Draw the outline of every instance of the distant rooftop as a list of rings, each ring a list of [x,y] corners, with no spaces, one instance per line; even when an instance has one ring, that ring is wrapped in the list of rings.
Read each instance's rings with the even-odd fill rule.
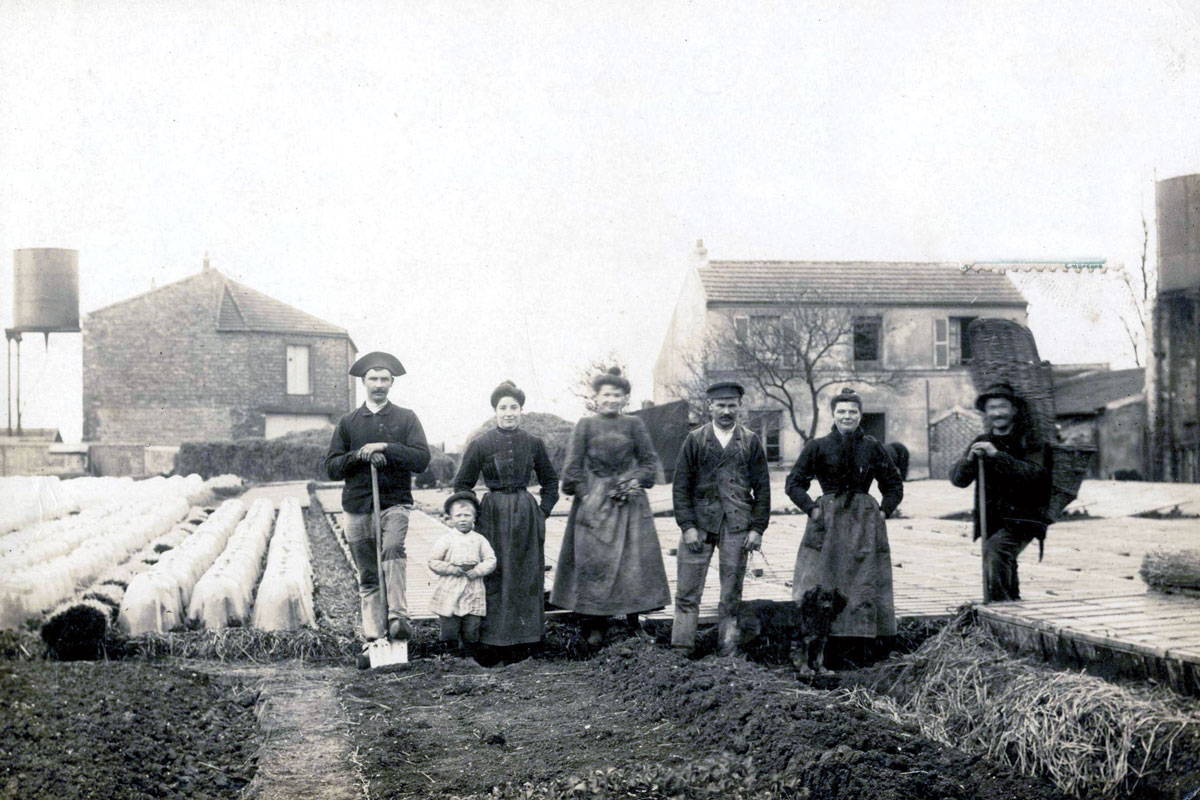
[[[234,281],[215,269],[207,267],[207,258],[204,270],[181,280],[153,289],[91,312],[97,314],[139,298],[151,296],[171,286],[197,281],[212,281],[218,290],[213,296],[213,309],[218,331],[237,332],[260,332],[306,334],[349,338],[348,330],[334,325],[256,290]]]
[[[944,262],[786,261],[711,261],[698,269],[709,303],[764,303],[797,302],[845,305],[969,305],[1026,307],[1028,303],[1004,273],[963,269],[963,264]]]
[[[1145,386],[1145,371],[1141,368],[1087,373],[1058,381],[1055,386],[1055,411],[1058,416],[1092,415],[1110,403],[1143,393]]]
[[[218,320],[218,331],[238,331],[303,333],[332,336],[347,336],[347,331],[223,276],[224,283]]]

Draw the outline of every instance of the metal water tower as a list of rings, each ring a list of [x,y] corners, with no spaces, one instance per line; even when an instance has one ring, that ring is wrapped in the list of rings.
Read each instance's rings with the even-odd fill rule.
[[[17,420],[16,433],[21,435],[20,376],[20,346],[23,333],[43,332],[47,349],[50,333],[79,332],[79,290],[78,251],[58,248],[26,248],[13,250],[13,327],[5,329],[8,363],[8,434],[13,434],[12,409],[15,404]],[[15,403],[13,389],[13,346],[15,342],[16,356],[16,382]]]

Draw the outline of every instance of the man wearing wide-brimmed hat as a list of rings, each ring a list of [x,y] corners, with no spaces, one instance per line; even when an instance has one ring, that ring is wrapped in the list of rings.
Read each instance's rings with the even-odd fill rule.
[[[974,538],[983,538],[982,553],[984,564],[984,602],[1019,600],[1018,557],[1032,540],[1044,540],[1046,529],[1044,514],[1050,487],[1043,447],[1029,435],[1021,421],[1024,401],[1007,381],[990,385],[976,400],[975,407],[984,414],[987,432],[975,438],[964,455],[951,469],[950,480],[956,486],[965,488],[977,480],[981,468],[984,476],[986,531],[981,529],[979,493],[974,497]]]
[[[770,483],[767,458],[759,437],[736,421],[744,391],[740,383],[725,381],[712,384],[706,392],[711,421],[688,434],[683,443],[676,464],[673,492],[674,514],[683,534],[677,552],[677,574],[676,607],[672,632],[672,646],[690,651],[694,648],[703,586],[713,553],[718,552],[720,591],[718,610],[719,645],[722,655],[732,654],[737,642],[736,619],[749,553],[760,548],[762,535],[770,520]]]
[[[423,429],[414,411],[389,403],[388,394],[396,378],[406,373],[399,359],[388,353],[375,351],[360,357],[349,370],[352,376],[361,378],[367,394],[365,404],[338,420],[324,465],[331,480],[345,480],[341,501],[347,520],[346,533],[357,574],[364,637],[369,641],[380,638],[406,639],[410,635],[406,599],[406,560],[405,541],[412,502],[411,476],[426,469],[431,457]],[[383,547],[382,560],[387,597],[380,592],[374,531],[371,464],[377,467]]]

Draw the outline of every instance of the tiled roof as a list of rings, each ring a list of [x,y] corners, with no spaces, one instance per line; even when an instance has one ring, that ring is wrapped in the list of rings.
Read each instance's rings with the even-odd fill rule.
[[[1083,415],[1092,414],[1109,403],[1142,393],[1145,387],[1144,368],[1088,373],[1060,381],[1055,386],[1055,411],[1058,416]]]
[[[299,333],[333,336],[347,336],[347,331],[230,279],[225,278],[220,303],[217,330],[226,331],[241,331]]]
[[[192,284],[211,288],[218,331],[268,332],[306,334],[349,338],[347,331],[230,279],[216,269],[206,269],[201,272],[90,312],[88,316],[103,314],[117,307],[139,299],[158,296],[166,290]]]
[[[866,305],[977,305],[1026,306],[1026,301],[1004,273],[965,269],[958,263],[914,262],[713,261],[698,269],[709,303],[760,303],[799,302]]]

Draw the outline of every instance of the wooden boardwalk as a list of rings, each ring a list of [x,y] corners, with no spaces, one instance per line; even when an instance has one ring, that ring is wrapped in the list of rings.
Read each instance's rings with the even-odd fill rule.
[[[918,582],[916,570],[895,571],[895,598],[897,615],[901,618],[932,618],[949,616],[956,607],[970,600],[978,588],[971,579],[960,580],[960,571],[950,570],[945,574],[927,574]],[[791,600],[791,584],[797,545],[795,537],[785,534],[765,537],[763,551],[751,556],[743,591],[744,599]],[[433,619],[429,607],[435,578],[426,565],[435,541],[448,530],[438,519],[416,509],[410,517],[406,546],[408,554],[408,598],[411,616],[416,619]],[[674,553],[679,543],[678,529],[669,518],[658,518],[657,527],[670,589],[674,597],[677,570]],[[545,588],[548,592],[553,585],[554,571],[566,524],[566,517],[556,516],[548,520],[545,553],[547,568]],[[707,576],[701,607],[701,622],[716,622],[719,591],[719,571],[714,557]],[[318,489],[318,496],[336,532],[340,533],[343,526],[340,509],[340,489]],[[649,616],[668,620],[673,612],[670,607]]]
[[[1200,599],[1152,592],[1141,592],[1132,594],[1089,598],[1045,598],[979,606],[977,610],[981,620],[1009,646],[1021,652],[1080,666],[1103,665],[1104,671],[1125,677],[1157,680],[1187,694],[1200,695]]]
[[[1038,562],[1036,544],[1021,556],[1020,577],[1023,602],[977,606],[982,620],[1014,649],[1130,677],[1154,678],[1189,693],[1200,694],[1200,599],[1149,593],[1136,575],[1144,553],[1157,546],[1196,546],[1200,529],[1195,520],[1157,520],[1124,517],[1059,523],[1051,529],[1044,561]],[[979,547],[970,541],[970,522],[916,516],[928,500],[939,512],[959,501],[959,497],[942,498],[934,482],[928,482],[910,494],[907,516],[889,521],[896,614],[902,620],[946,618],[962,605],[981,603]],[[806,519],[799,514],[773,514],[761,554],[752,555],[744,587],[744,599],[790,599],[793,567]],[[408,539],[409,600],[412,614],[426,618],[434,580],[426,565],[431,546],[446,529],[434,516],[414,511]],[[679,530],[670,516],[655,518],[670,588],[674,593]],[[557,513],[546,522],[546,590],[551,587],[567,518]],[[715,622],[718,593],[718,570],[714,559],[708,574],[701,609],[702,621]],[[1146,499],[1126,498],[1132,508],[1175,498],[1188,503],[1190,491],[1175,495],[1160,486]],[[340,524],[338,489],[320,489],[319,496],[335,526]],[[446,493],[418,493],[428,507]],[[657,486],[656,507],[670,501]],[[670,619],[671,607],[650,616]]]

